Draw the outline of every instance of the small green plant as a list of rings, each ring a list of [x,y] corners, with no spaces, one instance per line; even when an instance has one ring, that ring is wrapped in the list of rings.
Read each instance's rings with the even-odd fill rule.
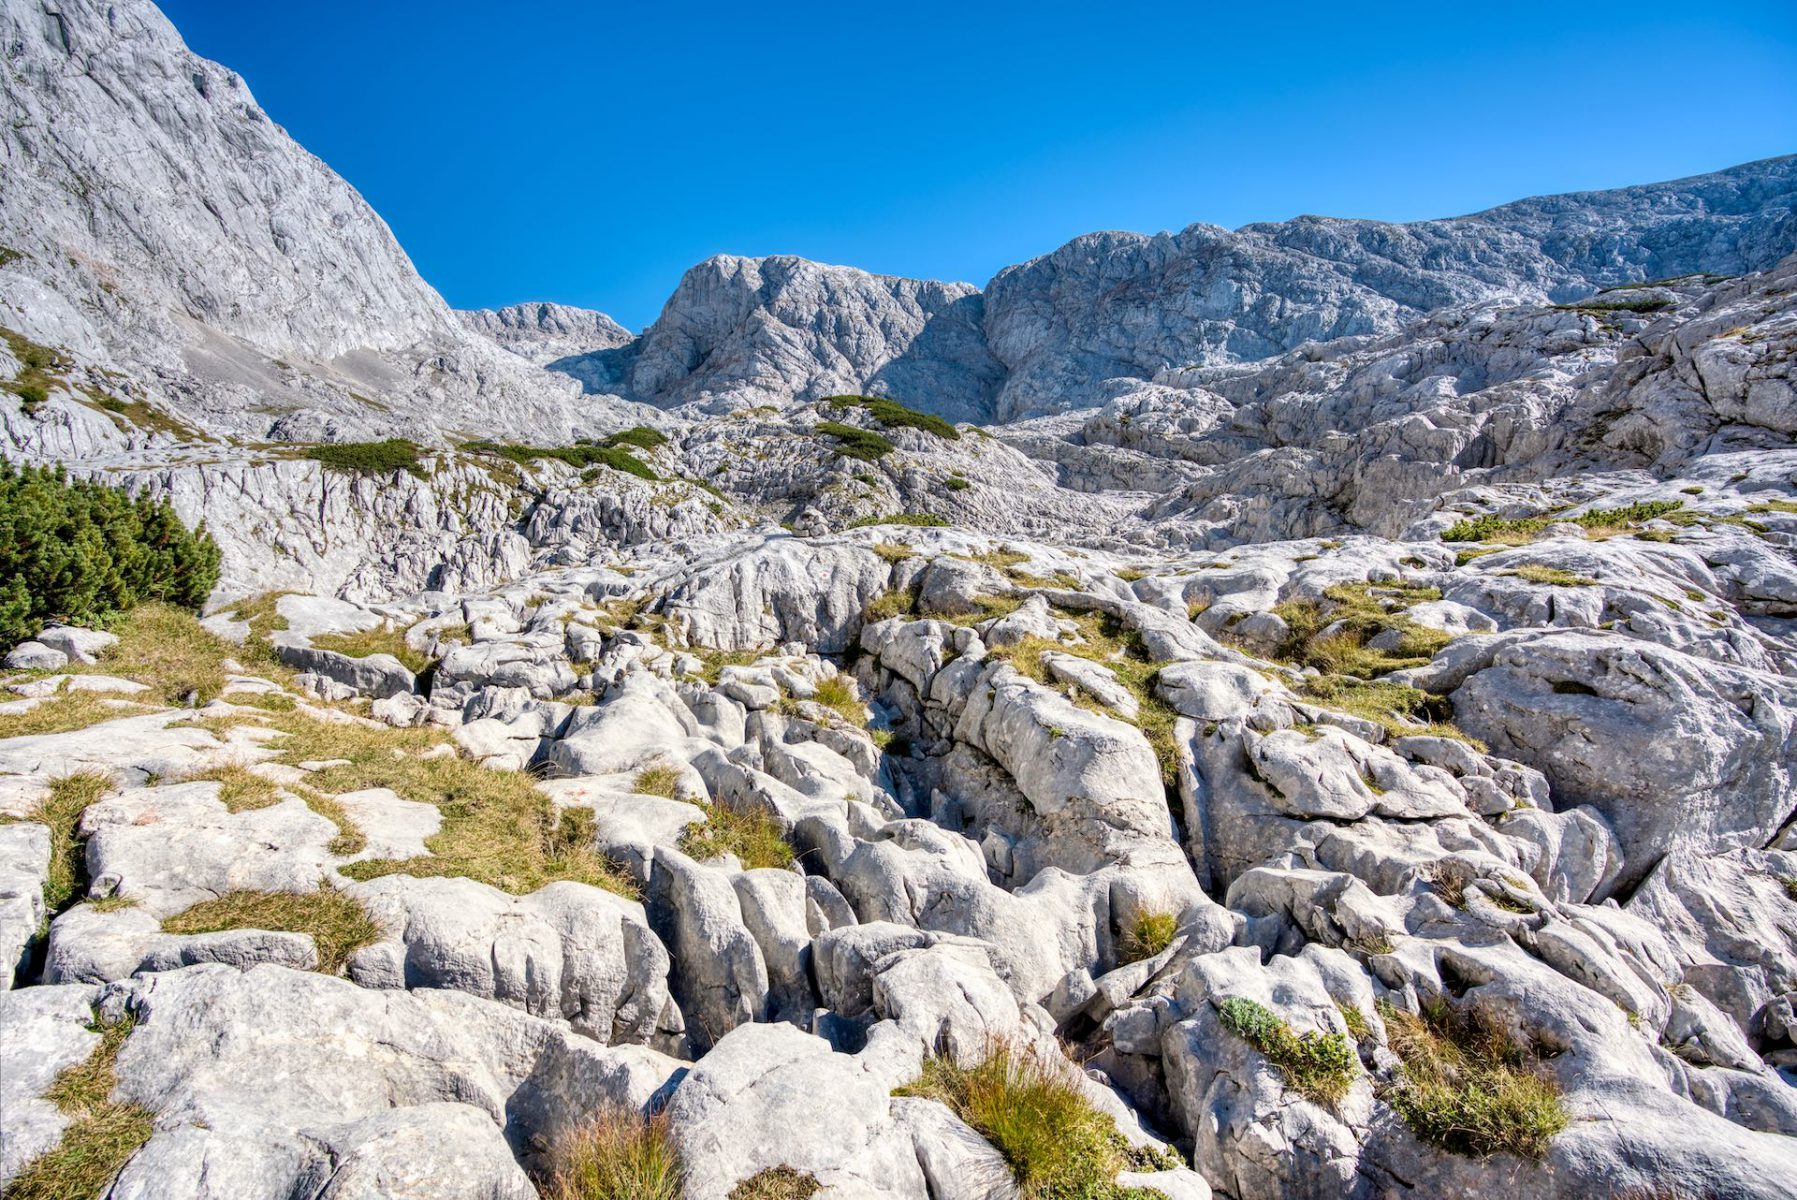
[[[1489,514],[1463,519],[1441,533],[1442,540],[1449,542],[1494,542],[1512,544],[1525,544],[1534,540],[1551,523],[1565,521],[1579,525],[1597,536],[1610,536],[1631,530],[1634,526],[1677,512],[1683,508],[1682,500],[1638,502],[1612,509],[1593,509],[1582,515],[1562,518],[1549,515],[1538,515],[1519,518],[1502,518]]]
[[[1782,885],[1787,895],[1793,902],[1797,902],[1797,877],[1783,879]]]
[[[837,453],[859,461],[874,462],[895,450],[896,446],[888,439],[873,431],[836,422],[819,422],[814,429],[818,435],[837,439]]]
[[[1322,675],[1307,679],[1301,686],[1302,693],[1326,707],[1370,721],[1382,727],[1390,737],[1423,736],[1447,737],[1466,743],[1483,753],[1487,750],[1483,743],[1463,732],[1451,722],[1452,706],[1445,700],[1413,687],[1381,680],[1363,680],[1334,675]]]
[[[90,626],[108,624],[138,605],[159,601],[197,612],[218,580],[220,551],[203,526],[190,531],[167,501],[133,496],[124,489],[70,477],[59,467],[16,466],[0,459],[0,647],[8,647],[38,631],[49,619]]]
[[[1293,1033],[1288,1024],[1270,1010],[1252,1000],[1234,996],[1217,1005],[1222,1026],[1264,1054],[1291,1087],[1312,1100],[1327,1103],[1340,1099],[1348,1090],[1358,1073],[1358,1057],[1343,1034]]]
[[[555,1142],[549,1156],[549,1173],[541,1190],[545,1200],[681,1200],[684,1190],[684,1173],[668,1132],[665,1115],[648,1118],[631,1108],[608,1104]]]
[[[199,903],[162,920],[162,931],[179,934],[199,934],[238,929],[254,929],[308,934],[313,938],[319,960],[317,970],[327,974],[340,974],[353,951],[378,940],[382,932],[361,904],[348,896],[327,886],[311,893],[270,892],[250,890],[234,891]]]
[[[739,809],[720,803],[705,806],[706,818],[704,824],[688,825],[681,838],[680,850],[696,860],[705,861],[732,854],[749,870],[764,868],[791,868],[796,860],[795,851],[786,838],[782,825],[772,813],[763,808]]]
[[[130,1020],[106,1021],[96,1014],[91,1030],[100,1034],[100,1042],[85,1060],[62,1071],[44,1095],[69,1120],[56,1147],[26,1164],[6,1187],[6,1200],[88,1200],[107,1191],[109,1183],[153,1133],[153,1114],[143,1106],[110,1099],[118,1084],[115,1060],[133,1028]]]
[[[1386,1005],[1380,1008],[1391,1046],[1404,1064],[1401,1077],[1381,1090],[1381,1095],[1420,1139],[1453,1153],[1475,1156],[1506,1152],[1529,1158],[1544,1158],[1550,1141],[1569,1124],[1558,1084],[1542,1069],[1539,1060],[1519,1047],[1497,1024],[1476,1010],[1460,1013],[1444,1000],[1428,1004],[1419,1016]]]
[[[1358,1042],[1366,1042],[1372,1039],[1373,1034],[1370,1023],[1363,1012],[1357,1006],[1338,1004],[1337,1007],[1352,1037]]]
[[[967,479],[958,475],[948,477],[944,481],[944,487],[951,492],[957,492],[966,490],[972,486]]]
[[[1121,962],[1128,963],[1155,957],[1170,946],[1177,932],[1177,915],[1167,912],[1145,912],[1138,915],[1123,942],[1121,950]]]
[[[997,1040],[978,1064],[963,1067],[944,1057],[926,1059],[921,1077],[894,1094],[940,1100],[990,1142],[1010,1165],[1021,1200],[1157,1200],[1159,1193],[1118,1187],[1113,1180],[1123,1170],[1161,1170],[1181,1165],[1176,1154],[1160,1154],[1130,1147],[1109,1116],[1097,1109],[1072,1080],[1070,1064],[1049,1061],[1035,1049]]]
[[[1674,307],[1674,301],[1663,297],[1641,296],[1614,296],[1606,292],[1573,304],[1555,305],[1555,309],[1596,313],[1623,311],[1642,314],[1662,311]]]
[[[939,417],[908,408],[889,398],[872,396],[838,395],[824,398],[819,404],[837,408],[862,407],[881,426],[887,428],[913,428],[947,440],[959,440],[960,434],[954,425]]]
[[[917,594],[914,590],[893,588],[870,601],[864,610],[863,619],[870,623],[888,619],[907,617],[913,614],[917,603]]]
[[[387,475],[402,471],[424,479],[419,447],[408,439],[390,438],[379,441],[359,443],[327,443],[307,447],[302,456],[323,464],[327,469],[356,474]]]
[[[728,1200],[807,1200],[822,1189],[819,1183],[811,1174],[782,1165],[763,1170],[737,1183],[728,1194]]]

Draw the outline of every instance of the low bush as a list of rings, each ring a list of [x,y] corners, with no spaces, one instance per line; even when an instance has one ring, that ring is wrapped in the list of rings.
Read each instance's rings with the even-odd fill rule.
[[[317,951],[319,972],[339,975],[353,951],[380,939],[380,928],[359,902],[334,889],[326,887],[307,893],[272,892],[247,890],[229,892],[162,919],[162,931],[178,934],[202,934],[227,930],[250,929],[308,934],[312,937]]]
[[[1111,1119],[1088,1100],[1072,1077],[1073,1068],[1066,1062],[1046,1061],[1035,1049],[995,1041],[981,1063],[963,1067],[946,1058],[927,1059],[921,1078],[894,1093],[939,1100],[994,1145],[1010,1166],[1022,1200],[1158,1200],[1159,1192],[1117,1187],[1115,1177],[1122,1170],[1158,1170],[1180,1165],[1176,1155],[1159,1155],[1130,1147]]]
[[[646,464],[620,445],[579,444],[561,447],[540,447],[477,441],[463,444],[461,449],[474,453],[496,456],[520,465],[527,465],[538,459],[552,459],[576,468],[607,468],[653,482],[659,481],[659,476]],[[590,482],[599,477],[583,475],[583,481]]]
[[[937,416],[912,409],[886,397],[851,395],[839,395],[826,398],[819,403],[838,408],[859,407],[867,411],[877,423],[886,428],[913,428],[947,440],[959,440],[960,434],[953,424]]]
[[[329,469],[349,473],[375,475],[390,475],[402,470],[420,478],[424,477],[418,445],[406,439],[391,438],[380,441],[359,443],[326,443],[306,447],[303,457],[319,462]]]
[[[1477,1156],[1506,1152],[1529,1158],[1544,1158],[1551,1140],[1570,1123],[1557,1082],[1498,1026],[1477,1011],[1461,1013],[1443,1000],[1426,1006],[1419,1016],[1384,1005],[1381,1010],[1391,1047],[1403,1062],[1402,1075],[1380,1094],[1420,1139],[1454,1153]]]
[[[847,457],[862,461],[873,462],[894,451],[897,447],[889,440],[876,432],[836,422],[820,422],[814,428],[818,435],[834,438],[838,443],[837,452]]]
[[[92,1030],[100,1034],[100,1043],[84,1061],[61,1072],[44,1095],[69,1121],[55,1147],[24,1165],[6,1186],[6,1200],[89,1200],[108,1191],[108,1185],[137,1150],[148,1141],[153,1132],[153,1114],[141,1105],[112,1101],[111,1096],[117,1086],[116,1059],[132,1029],[131,1021],[105,1022],[97,1016]]]
[[[68,477],[61,467],[16,466],[0,459],[0,647],[8,647],[31,636],[52,619],[87,626],[106,625],[138,605],[156,601],[197,611],[219,579],[219,548],[203,527],[190,531],[167,501],[132,496],[122,488]]]
[[[549,1155],[549,1174],[541,1191],[546,1200],[681,1200],[684,1190],[684,1174],[668,1134],[666,1117],[646,1118],[633,1109],[611,1103],[554,1142]]]
[[[1222,1026],[1263,1053],[1290,1087],[1308,1098],[1325,1104],[1345,1096],[1358,1072],[1358,1057],[1345,1035],[1310,1032],[1295,1035],[1288,1024],[1269,1009],[1247,998],[1233,997],[1217,1005]]]
[[[647,451],[651,451],[667,444],[669,440],[667,436],[654,428],[645,426],[637,426],[608,436],[600,441],[599,445],[606,448],[614,448],[628,446]]]

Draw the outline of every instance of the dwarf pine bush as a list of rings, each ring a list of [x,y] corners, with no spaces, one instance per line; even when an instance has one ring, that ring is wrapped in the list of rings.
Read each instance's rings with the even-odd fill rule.
[[[153,600],[196,611],[218,581],[220,549],[204,529],[188,530],[167,501],[129,495],[124,489],[69,477],[61,467],[14,466],[0,459],[0,648],[28,638],[51,619],[84,625],[102,624],[139,605]]]

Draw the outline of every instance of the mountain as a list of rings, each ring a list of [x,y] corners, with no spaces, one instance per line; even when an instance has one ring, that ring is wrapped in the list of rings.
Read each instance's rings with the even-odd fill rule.
[[[1000,272],[984,289],[883,276],[786,257],[755,259],[719,256],[691,269],[639,342],[614,356],[581,364],[587,385],[667,408],[690,402],[710,411],[846,392],[877,392],[952,418],[1002,423],[1096,404],[1108,379],[1149,377],[1165,367],[1259,361],[1312,342],[1391,332],[1435,309],[1486,299],[1532,302],[1573,300],[1604,287],[1694,273],[1733,275],[1768,268],[1797,247],[1797,158],[1784,157],[1672,182],[1519,201],[1472,216],[1406,224],[1310,217],[1232,231],[1198,223],[1176,234],[1092,233],[1051,253]]]
[[[0,326],[142,381],[155,403],[204,428],[249,438],[345,436],[402,431],[563,434],[594,421],[568,381],[527,369],[466,329],[416,271],[386,225],[348,184],[286,135],[258,105],[238,74],[191,53],[163,15],[147,1],[0,1],[0,40],[8,49],[0,87],[8,119],[0,128],[5,177],[0,199]]]
[[[604,313],[548,302],[521,303],[494,310],[460,311],[456,314],[466,328],[489,338],[506,349],[538,365],[578,355],[622,347],[633,341],[635,336]]]

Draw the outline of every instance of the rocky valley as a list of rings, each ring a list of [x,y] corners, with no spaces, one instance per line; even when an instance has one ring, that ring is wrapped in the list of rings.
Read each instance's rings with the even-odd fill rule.
[[[1774,1200],[1797,1176],[1797,158],[1408,225],[1322,218],[1152,236],[1096,232],[975,285],[880,276],[794,258],[715,257],[692,268],[646,331],[558,303],[453,312],[358,194],[275,125],[231,69],[195,56],[148,0],[0,0],[0,442],[6,495],[88,486],[206,536],[204,601],[157,593],[103,621],[34,620],[0,650],[0,1189],[19,1198],[860,1200],[1436,1200],[1493,1196]],[[0,575],[0,630],[23,620],[35,580]],[[0,534],[23,556],[27,524],[0,509]]]

